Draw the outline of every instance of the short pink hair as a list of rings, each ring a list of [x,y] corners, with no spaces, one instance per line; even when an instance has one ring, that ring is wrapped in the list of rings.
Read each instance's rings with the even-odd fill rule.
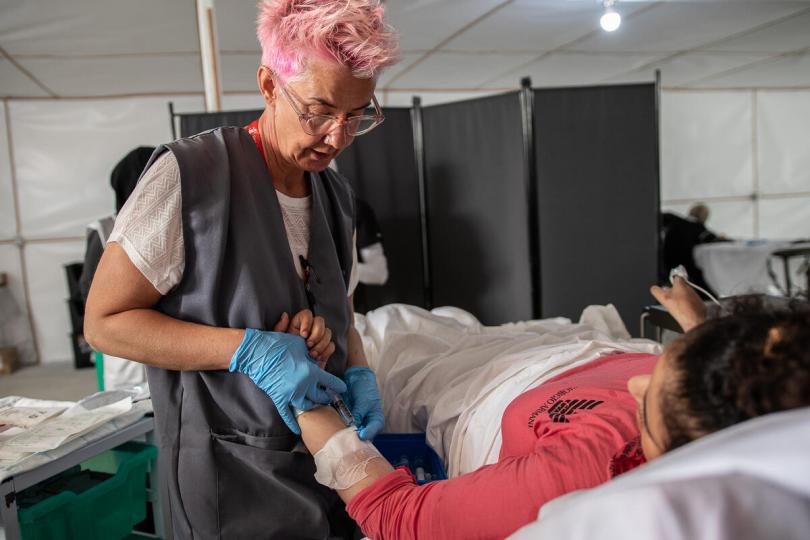
[[[376,78],[382,69],[396,62],[398,52],[397,37],[394,30],[384,21],[384,9],[379,0],[262,0],[259,4],[259,11],[257,23],[257,36],[262,48],[262,64],[268,67],[285,82],[301,74],[306,68],[307,57],[314,55],[334,61],[351,69],[354,76],[360,78]]]

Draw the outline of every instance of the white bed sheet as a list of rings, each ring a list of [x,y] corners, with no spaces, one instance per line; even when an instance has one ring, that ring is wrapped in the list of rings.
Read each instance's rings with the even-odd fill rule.
[[[472,314],[456,308],[438,308],[430,312],[413,306],[393,304],[357,317],[356,324],[361,335],[370,365],[378,375],[386,420],[386,430],[390,432],[426,432],[428,442],[444,460],[450,477],[470,472],[486,464],[497,462],[501,444],[500,422],[504,410],[515,398],[565,370],[584,364],[604,354],[617,351],[659,354],[662,349],[658,343],[647,340],[631,339],[613,306],[592,306],[585,310],[579,324],[560,318],[524,322],[485,328]]]

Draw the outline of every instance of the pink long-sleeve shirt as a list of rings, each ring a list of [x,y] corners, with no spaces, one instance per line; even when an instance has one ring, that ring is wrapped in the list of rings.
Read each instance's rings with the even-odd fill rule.
[[[346,508],[367,535],[374,540],[451,539],[467,540],[503,538],[535,519],[541,506],[556,497],[575,490],[594,487],[644,462],[640,447],[635,402],[627,390],[627,380],[634,375],[651,373],[657,357],[646,354],[617,353],[596,360],[582,367],[570,370],[519,396],[507,407],[502,419],[502,447],[498,463],[485,466],[471,473],[448,480],[417,486],[407,469],[397,469],[358,494]]]

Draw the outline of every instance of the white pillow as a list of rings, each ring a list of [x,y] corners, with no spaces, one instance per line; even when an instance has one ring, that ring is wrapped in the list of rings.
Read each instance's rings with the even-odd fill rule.
[[[558,538],[569,540],[665,538],[673,540],[775,538],[782,540],[810,538],[810,407],[753,419],[691,443],[597,488],[573,493],[550,502],[541,508],[538,520],[516,532],[510,539],[515,540]]]

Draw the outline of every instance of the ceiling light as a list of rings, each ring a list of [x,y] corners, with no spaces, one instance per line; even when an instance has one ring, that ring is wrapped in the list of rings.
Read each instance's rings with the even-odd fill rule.
[[[618,29],[621,24],[621,15],[613,9],[614,0],[605,0],[603,4],[605,12],[600,19],[600,24],[603,30],[607,32],[612,32]]]

